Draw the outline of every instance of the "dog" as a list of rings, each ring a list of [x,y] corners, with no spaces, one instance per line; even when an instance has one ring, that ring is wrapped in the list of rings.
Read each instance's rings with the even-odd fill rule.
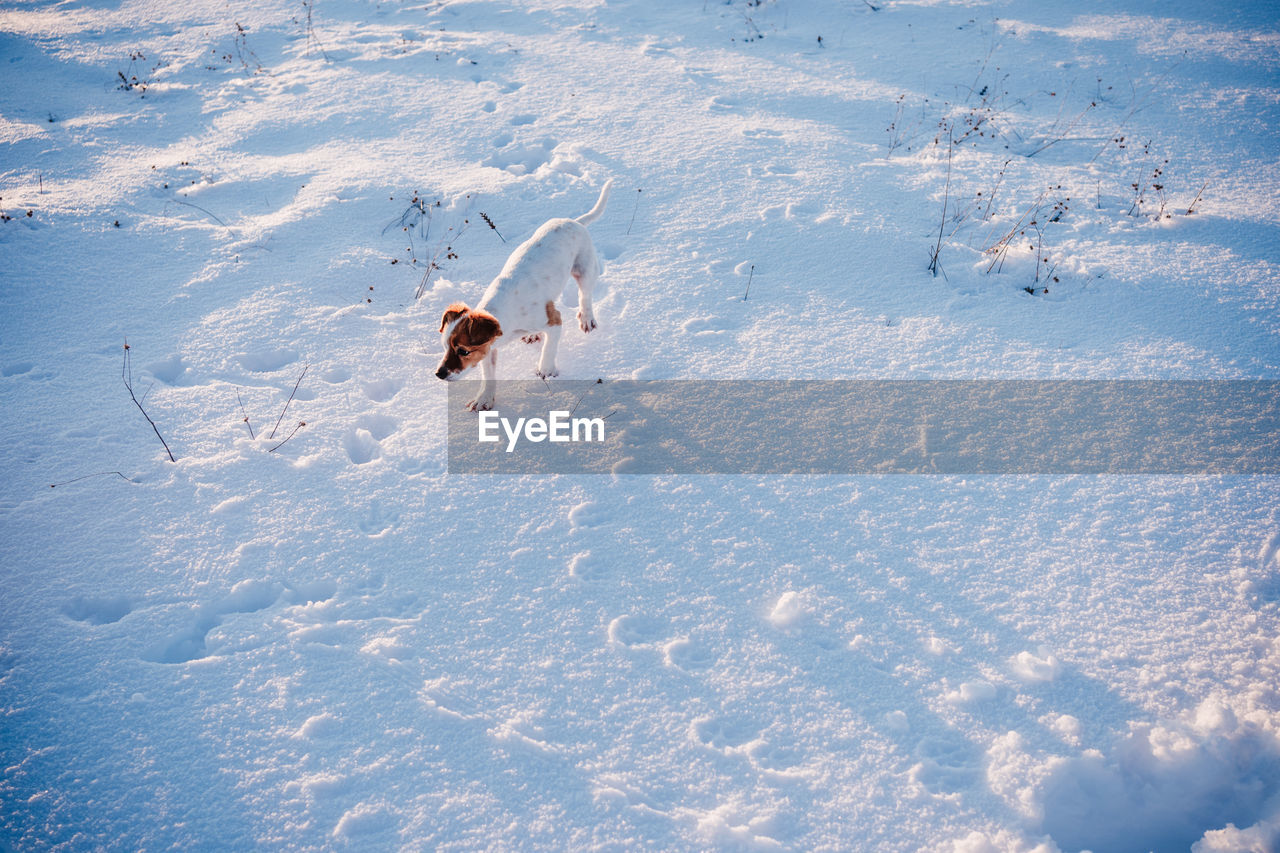
[[[535,372],[541,379],[558,375],[555,358],[562,331],[562,317],[555,304],[570,276],[577,281],[579,297],[578,324],[584,334],[598,328],[592,306],[592,292],[602,268],[586,226],[601,217],[607,204],[612,181],[605,182],[594,208],[576,219],[560,218],[549,220],[511,254],[499,275],[491,282],[475,309],[461,303],[450,304],[443,314],[440,329],[446,351],[434,375],[443,380],[453,380],[469,368],[480,365],[482,384],[479,394],[466,407],[477,412],[494,408],[496,387],[496,357],[498,347],[519,337],[529,344],[541,340],[542,348]]]

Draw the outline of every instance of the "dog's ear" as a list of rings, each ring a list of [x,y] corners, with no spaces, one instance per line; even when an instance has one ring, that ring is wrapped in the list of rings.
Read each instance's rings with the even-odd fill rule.
[[[474,343],[478,344],[495,339],[502,334],[499,322],[493,315],[483,311],[477,311],[470,314],[469,337]]]
[[[452,303],[445,311],[442,318],[441,326],[439,331],[443,332],[447,326],[457,318],[469,310],[465,304],[461,303]]]

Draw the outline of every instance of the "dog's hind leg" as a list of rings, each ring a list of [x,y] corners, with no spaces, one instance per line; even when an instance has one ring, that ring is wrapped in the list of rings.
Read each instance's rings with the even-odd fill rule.
[[[577,315],[579,325],[583,332],[589,332],[597,327],[592,304],[592,293],[601,268],[593,247],[589,247],[578,256],[571,273],[578,285],[579,299],[579,307]]]
[[[546,303],[547,325],[545,330],[539,334],[542,338],[543,346],[535,372],[541,378],[550,378],[558,375],[555,359],[562,330],[562,322],[560,313],[553,300]]]

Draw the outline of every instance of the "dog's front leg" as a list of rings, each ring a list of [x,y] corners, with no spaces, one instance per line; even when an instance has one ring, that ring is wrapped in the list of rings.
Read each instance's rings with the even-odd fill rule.
[[[490,348],[489,353],[480,363],[482,388],[476,398],[468,403],[467,409],[471,411],[483,411],[490,410],[494,407],[496,391],[496,354],[497,350],[496,346]]]
[[[562,327],[558,325],[551,325],[543,333],[543,345],[535,372],[537,376],[544,379],[558,376],[558,371],[555,360],[559,341],[562,333]]]

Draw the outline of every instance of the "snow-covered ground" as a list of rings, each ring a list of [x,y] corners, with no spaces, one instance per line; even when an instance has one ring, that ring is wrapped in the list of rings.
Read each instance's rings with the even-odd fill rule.
[[[558,360],[563,378],[1280,378],[1280,28],[1274,3],[854,0],[455,0],[10,2],[0,9],[0,429],[0,849],[420,849],[1270,850],[1280,847],[1280,492],[1275,477],[473,477],[445,474],[445,385],[434,378],[440,311],[453,300],[474,302],[512,248],[548,217],[583,214],[610,177],[614,199],[592,232],[606,264],[595,333],[566,332]],[[127,338],[135,391],[178,461],[171,461],[121,381]],[[531,376],[536,351],[504,356],[506,376]]]

